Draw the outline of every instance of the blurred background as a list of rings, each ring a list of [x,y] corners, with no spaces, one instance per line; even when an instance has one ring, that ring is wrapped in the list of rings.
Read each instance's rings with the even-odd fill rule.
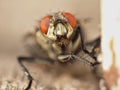
[[[38,25],[38,21],[43,17],[49,14],[60,11],[67,11],[72,13],[77,19],[79,21],[83,19],[90,18],[90,21],[84,25],[85,28],[86,40],[90,40],[100,35],[100,0],[0,0],[0,80],[2,80],[4,78],[11,78],[11,75],[13,78],[13,72],[17,72],[16,68],[19,68],[18,65],[17,60],[17,56],[26,54],[25,50],[23,45],[22,38],[27,32],[32,31],[33,31],[36,26]],[[19,69],[17,70],[20,71]]]
[[[72,13],[78,20],[82,19],[91,18],[91,19],[90,23],[87,23],[85,27],[86,27],[89,32],[97,32],[99,28],[100,18],[99,20],[100,14],[100,5],[99,0],[75,0],[73,1],[69,0],[63,1],[65,0],[54,0],[50,1],[46,0],[34,0],[36,1],[30,0],[0,0],[0,38],[0,53],[3,54],[7,54],[9,55],[13,53],[21,53],[23,49],[21,47],[22,42],[21,44],[22,35],[23,35],[27,32],[28,32],[35,29],[34,28],[37,26],[39,20],[43,17],[54,12],[63,11],[67,11]],[[90,33],[87,35],[90,36]]]

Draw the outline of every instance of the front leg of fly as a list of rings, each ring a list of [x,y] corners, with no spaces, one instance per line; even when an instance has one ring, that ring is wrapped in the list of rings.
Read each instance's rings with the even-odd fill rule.
[[[66,62],[70,60],[73,60],[74,58],[72,54],[68,54],[64,55],[60,55],[58,56],[58,60],[61,62]]]

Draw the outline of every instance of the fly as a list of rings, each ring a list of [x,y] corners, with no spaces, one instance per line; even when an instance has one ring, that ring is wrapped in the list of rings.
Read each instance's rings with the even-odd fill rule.
[[[48,62],[52,62],[50,63],[54,64],[54,62],[66,63],[71,61],[72,60],[79,60],[86,63],[87,64],[91,66],[95,66],[99,64],[100,64],[97,60],[97,59],[94,54],[94,50],[98,44],[98,42],[95,46],[91,52],[90,52],[87,50],[83,39],[82,28],[78,23],[75,17],[71,13],[67,12],[57,12],[52,15],[44,16],[46,17],[42,18],[40,22],[38,27],[33,36],[36,44],[37,46],[37,48],[35,48],[31,46],[30,48],[33,48],[33,51],[37,52],[37,55],[33,55],[30,57],[18,57],[18,61],[20,65],[21,66],[23,71],[24,71],[26,76],[27,76],[29,81],[28,85],[25,90],[29,90],[30,89],[32,84],[33,78],[27,69],[23,64],[22,62],[25,61],[35,60],[39,58],[39,60],[43,60],[43,59]],[[78,56],[77,54],[82,51],[86,54],[87,54],[92,58],[94,59],[94,62],[90,62],[90,61]],[[46,55],[44,57],[39,54],[39,51],[44,51]],[[29,36],[26,37],[29,38]]]

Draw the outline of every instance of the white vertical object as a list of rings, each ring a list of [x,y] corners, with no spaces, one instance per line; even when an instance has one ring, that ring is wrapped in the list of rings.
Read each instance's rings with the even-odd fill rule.
[[[110,79],[106,82],[110,83],[110,85],[112,89],[113,90],[120,90],[120,82],[119,78],[120,68],[120,0],[101,0],[101,16],[102,32],[102,53],[103,59],[102,64],[103,62],[103,68],[104,72],[110,72],[107,75],[108,78],[105,79]],[[109,80],[114,78],[112,78],[112,77],[116,78],[113,80]],[[115,83],[114,85],[114,81],[116,79]],[[114,86],[111,86],[112,85]]]

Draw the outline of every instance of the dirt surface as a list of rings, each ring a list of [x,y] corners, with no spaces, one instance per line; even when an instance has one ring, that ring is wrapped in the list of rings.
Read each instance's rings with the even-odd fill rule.
[[[93,69],[93,68],[89,66],[84,63],[78,62],[80,61],[75,61],[75,63],[70,64],[66,65],[62,65],[56,64],[54,66],[50,66],[36,63],[23,63],[26,65],[34,79],[31,90],[98,90],[99,82],[98,83],[98,78],[96,78],[96,73],[92,73]],[[27,78],[25,76],[21,70],[20,67],[17,62],[15,57],[13,56],[10,60],[12,61],[8,62],[8,57],[7,59],[6,56],[0,56],[4,59],[4,63],[0,62],[1,63],[0,70],[0,90],[23,90],[26,86],[28,82]]]

